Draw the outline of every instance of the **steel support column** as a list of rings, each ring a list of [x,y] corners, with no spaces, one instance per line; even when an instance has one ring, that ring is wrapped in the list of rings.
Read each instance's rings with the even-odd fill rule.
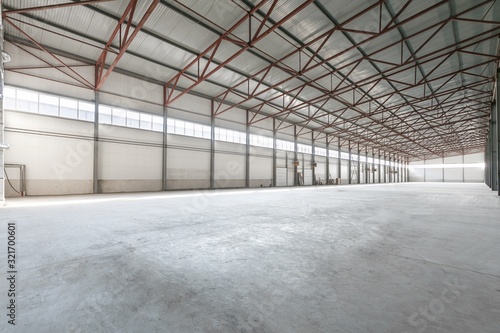
[[[406,166],[405,162],[406,158],[404,157],[402,157],[401,160],[401,182],[405,182],[405,173],[406,167],[404,166]]]
[[[399,168],[398,163],[399,159],[398,155],[395,154],[394,157],[394,183],[398,183],[399,181]]]
[[[165,191],[168,189],[167,183],[168,157],[168,152],[167,146],[168,142],[167,127],[168,109],[167,107],[163,107],[163,126],[162,153],[162,190]]]
[[[372,183],[375,184],[375,151],[373,147],[372,150]]]
[[[250,187],[250,128],[249,124],[250,118],[250,114],[249,116],[250,111],[246,110],[246,143],[245,164],[245,187],[248,188]]]
[[[398,158],[398,182],[402,182],[402,159],[400,158]]]
[[[277,173],[277,169],[276,171],[277,165],[277,152],[276,143],[277,135],[276,122],[276,118],[273,118],[273,160],[272,165],[273,169],[272,174],[273,175],[272,186],[275,187],[277,186],[277,179],[276,181]]]
[[[352,165],[351,158],[351,144],[349,140],[348,142],[348,176],[348,184],[352,184],[352,176],[351,163]]]
[[[378,176],[378,183],[382,183],[381,178],[381,154],[379,149],[378,152],[378,170],[377,168]]]
[[[212,99],[211,104],[211,136],[210,141],[211,139],[210,146],[210,188],[213,189],[215,188],[215,109],[214,102]]]
[[[500,79],[500,69],[497,69],[497,90],[496,88],[497,93],[495,106],[494,111],[496,112],[496,116],[495,118],[497,123],[495,124],[497,125],[494,131],[496,134],[496,138],[497,158],[495,162],[497,169],[496,178],[497,182],[496,187],[497,185],[498,194],[500,197],[500,150],[499,152],[500,146],[500,91],[499,87]]]
[[[300,185],[298,183],[298,168],[297,164],[298,160],[298,156],[297,149],[298,151],[297,132],[297,127],[298,126],[294,125],[294,186]]]
[[[465,156],[463,152],[462,157],[462,182],[465,183],[465,166],[464,168],[465,160]]]
[[[370,170],[368,168],[368,148],[369,147],[365,146],[365,180],[365,184],[369,184],[370,182]]]
[[[490,187],[490,183],[489,174],[490,176],[489,169],[489,153],[490,149],[489,144],[490,137],[489,132],[486,142],[487,140],[485,147],[485,154],[484,159],[485,167],[484,172],[485,184],[489,187]]]
[[[406,167],[406,181],[409,182],[410,182],[409,171],[409,158],[407,158],[406,165],[407,169]]]
[[[392,162],[393,166],[393,174],[392,181],[393,183],[397,183],[397,155],[395,154],[393,154]]]
[[[392,170],[393,172],[392,165],[391,153],[389,153],[389,162],[388,165],[389,163],[388,179],[389,177],[388,182],[391,183],[392,183],[393,177]]]
[[[395,154],[394,157],[394,183],[398,183],[399,181],[399,168],[398,163],[399,159],[398,155]]]
[[[316,178],[315,153],[315,146],[314,131],[311,131],[311,139],[312,153],[311,160],[312,158],[311,164],[313,165],[309,166],[312,168],[312,183],[313,185],[317,185],[316,182]]]
[[[425,158],[425,156],[423,160],[424,164],[424,182],[426,182],[426,172],[425,163],[426,165],[425,160],[426,162]]]
[[[329,159],[330,161],[329,150],[329,138],[327,133],[325,138],[326,144],[326,164],[325,169],[326,181],[325,185],[328,185],[330,180],[330,166]]]
[[[402,181],[401,176],[402,176],[401,159],[399,156],[397,161],[398,165],[398,175],[397,179],[398,177],[398,182],[401,182]]]
[[[409,181],[408,174],[408,158],[405,158],[405,182],[408,182]]]
[[[401,168],[402,174],[401,179],[402,177],[401,181],[404,182],[405,182],[405,169],[406,171],[405,164],[406,166],[405,162],[405,158],[403,157],[401,161]]]
[[[488,181],[488,185],[491,189],[493,187],[492,183],[493,179],[492,175],[493,163],[492,159],[493,157],[493,141],[492,143],[493,137],[493,132],[492,128],[491,115],[490,118],[488,125],[489,130],[488,131],[488,161],[487,165],[488,173],[487,177]],[[493,113],[493,108],[492,111]]]
[[[399,182],[399,168],[398,164],[399,158],[397,155],[394,155],[394,181],[395,183]]]
[[[361,183],[360,174],[360,155],[361,151],[360,150],[360,146],[358,142],[357,147],[357,183],[359,184]]]
[[[3,205],[5,202],[5,190],[4,169],[5,165],[4,156],[4,149],[7,147],[4,141],[4,110],[3,106],[4,102],[3,100],[4,84],[4,71],[3,56],[0,59],[0,173],[0,205]],[[3,31],[3,20],[0,14],[0,55],[4,54],[3,53],[4,44]],[[0,12],[4,11],[3,10],[1,0],[0,3]]]
[[[405,178],[406,174],[406,159],[404,156],[401,160],[401,173],[402,171],[401,179],[402,177],[401,181],[403,182],[406,182]]]
[[[498,146],[497,123],[497,109],[500,104],[497,99],[497,103],[492,107],[490,126],[490,131],[492,135],[491,138],[491,145],[492,149],[491,160],[491,188],[494,192],[498,190]]]
[[[93,193],[95,194],[99,193],[99,172],[98,168],[99,154],[99,100],[99,92],[95,90],[94,95],[94,135],[94,139],[93,162]]]
[[[484,162],[485,166],[484,173],[485,184],[489,187],[490,187],[489,174],[489,151],[490,149],[489,144],[490,138],[490,134],[489,132],[486,140],[485,149]]]
[[[442,171],[442,182],[445,182],[445,170],[444,165],[445,163],[444,156],[442,156],[442,166],[443,164]]]
[[[496,118],[496,127],[494,132],[496,133],[496,149],[497,153],[496,158],[497,156],[496,163],[497,170],[496,177],[497,183],[496,185],[499,197],[500,195],[500,140],[500,90],[498,84],[499,81],[500,83],[500,69],[497,69],[497,77],[496,102],[495,106],[496,115],[495,120]]]
[[[342,177],[341,172],[342,168],[341,167],[341,141],[339,136],[337,143],[338,151],[338,167],[337,165],[338,171],[338,177],[341,182]]]
[[[383,161],[384,169],[383,179],[383,183],[386,183],[387,181],[387,165],[386,160],[387,162],[386,156],[386,152],[384,151]]]

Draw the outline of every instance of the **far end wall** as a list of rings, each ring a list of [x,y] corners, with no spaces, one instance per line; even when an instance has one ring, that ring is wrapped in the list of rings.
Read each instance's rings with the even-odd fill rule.
[[[409,163],[409,182],[454,182],[477,183],[484,183],[484,153],[477,153],[475,154],[463,155],[420,161],[414,161]]]

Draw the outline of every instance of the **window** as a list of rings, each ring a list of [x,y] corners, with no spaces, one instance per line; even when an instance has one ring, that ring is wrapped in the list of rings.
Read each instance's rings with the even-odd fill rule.
[[[230,130],[227,130],[226,133],[226,141],[229,142],[234,142],[234,132]]]
[[[295,149],[294,150],[295,145],[294,142],[277,139],[276,141],[276,145],[277,149],[289,151],[294,151]]]
[[[243,132],[239,132],[240,136],[239,134],[239,140],[240,138],[239,143],[242,144],[246,144],[247,142],[247,134]]]
[[[246,133],[231,130],[217,127],[215,127],[215,131],[214,134],[215,140],[229,142],[242,144],[246,144]],[[205,138],[210,138],[210,127],[208,126],[203,126],[203,128],[208,130],[208,132],[206,135],[204,129],[204,138],[207,134],[207,137]]]
[[[194,127],[194,136],[200,138],[204,137],[203,136],[203,125],[199,124],[195,124]],[[217,131],[214,132],[217,133]]]
[[[105,124],[112,124],[111,108],[101,105],[99,105],[99,122]]]
[[[312,154],[312,146],[302,144],[298,144],[297,147],[297,152],[306,153],[308,154]]]
[[[22,90],[17,90],[17,102],[16,109],[20,111],[30,112],[34,113],[38,113],[38,94],[33,92],[30,92]]]
[[[94,121],[94,113],[95,109],[94,104],[90,103],[83,102],[79,102],[78,105],[79,108],[78,119],[83,120],[90,121]]]
[[[326,149],[318,147],[315,147],[315,154],[319,156],[326,156],[327,154]]]
[[[139,113],[131,111],[127,111],[126,113],[127,121],[127,127],[138,128],[139,128],[140,122],[140,117]]]
[[[338,158],[339,156],[339,155],[338,151],[333,150],[329,150],[328,152],[328,156],[334,158]]]
[[[143,113],[141,113],[140,116],[140,128],[142,129],[151,130],[152,128],[152,115]]]
[[[73,119],[77,119],[78,117],[78,102],[75,100],[73,100],[61,98],[60,101],[60,116]]]
[[[28,112],[74,119],[78,119],[88,121],[94,121],[94,104],[63,97],[35,92],[11,87],[4,87],[4,108],[14,110]]]
[[[113,125],[124,126],[128,126],[127,121],[127,111],[122,109],[116,108],[112,108],[112,123]]]
[[[175,133],[175,120],[170,118],[167,118],[167,133],[173,133],[171,134]]]
[[[209,126],[204,126],[203,124],[203,138],[207,139],[211,139],[211,127]]]
[[[250,134],[250,145],[268,148],[273,148],[273,138],[262,136],[260,135]]]
[[[175,125],[174,132],[175,134],[184,135],[185,133],[185,125],[184,121],[180,120],[175,120]]]
[[[3,92],[4,96],[4,108],[7,109],[16,110],[16,89],[8,87],[5,87]]]
[[[163,117],[157,116],[152,116],[152,120],[153,122],[152,127],[153,131],[156,131],[163,132]]]
[[[343,152],[341,152],[341,158],[344,159],[349,159],[349,153]]]
[[[39,113],[41,114],[55,116],[59,116],[59,98],[54,96],[40,94],[39,97]]]
[[[225,141],[226,141],[226,130],[224,129],[219,129],[219,133],[218,138],[219,136],[218,140]],[[216,135],[217,137],[217,133],[216,131]]]
[[[185,122],[185,135],[188,136],[194,136],[194,123],[189,122]]]

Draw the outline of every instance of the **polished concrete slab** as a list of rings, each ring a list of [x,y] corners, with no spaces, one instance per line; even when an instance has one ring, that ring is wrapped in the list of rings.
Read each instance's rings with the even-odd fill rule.
[[[20,198],[8,200],[8,205],[0,209],[0,308],[4,309],[0,321],[0,332],[343,332],[409,332],[500,333],[500,199],[483,184],[394,184],[210,191]],[[7,323],[7,225],[16,222],[16,327]]]

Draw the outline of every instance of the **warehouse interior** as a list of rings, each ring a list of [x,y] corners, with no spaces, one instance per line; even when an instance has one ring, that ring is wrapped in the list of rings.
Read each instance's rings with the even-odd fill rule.
[[[0,321],[1,331],[46,332],[499,332],[500,272],[497,255],[500,250],[499,121],[500,0],[301,0],[37,0],[26,2],[3,0],[1,24],[0,190],[1,242],[9,238],[7,223],[16,224],[18,264],[17,324]],[[7,253],[0,253],[2,276],[8,278]],[[10,289],[5,278],[1,278],[0,292]]]

